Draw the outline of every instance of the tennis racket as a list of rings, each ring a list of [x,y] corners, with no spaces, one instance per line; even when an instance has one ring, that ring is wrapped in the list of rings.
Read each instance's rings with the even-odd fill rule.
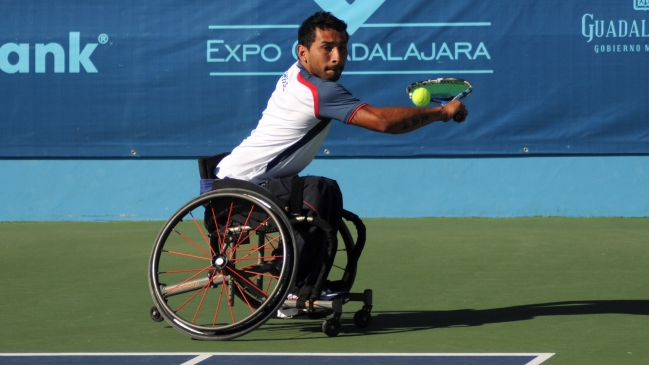
[[[411,99],[413,91],[419,88],[425,88],[430,94],[430,102],[438,104],[442,106],[453,100],[459,100],[469,95],[473,89],[471,84],[465,80],[457,78],[439,78],[435,79],[430,79],[410,84],[406,89],[407,94]],[[460,111],[452,118],[456,121],[461,121],[464,117]]]

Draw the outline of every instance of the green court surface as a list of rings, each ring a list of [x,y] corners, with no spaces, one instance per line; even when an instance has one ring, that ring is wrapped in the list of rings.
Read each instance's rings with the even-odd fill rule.
[[[330,339],[320,331],[321,321],[273,320],[248,335],[226,342],[201,342],[185,337],[164,323],[153,323],[148,312],[151,305],[146,276],[149,253],[162,222],[60,223],[0,223],[0,278],[4,294],[0,302],[0,352],[250,352],[461,353],[556,353],[546,364],[649,364],[649,219],[596,218],[438,219],[366,219],[368,238],[354,289],[358,292],[370,287],[374,292],[373,324],[366,330],[356,329],[351,318],[361,304],[346,304],[341,335]]]

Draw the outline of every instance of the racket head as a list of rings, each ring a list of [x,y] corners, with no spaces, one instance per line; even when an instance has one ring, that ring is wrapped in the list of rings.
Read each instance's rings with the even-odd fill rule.
[[[453,100],[459,100],[469,95],[472,91],[472,85],[467,80],[456,78],[438,78],[436,79],[430,79],[417,82],[410,84],[406,89],[408,96],[412,99],[412,92],[418,88],[423,88],[427,89],[431,96],[431,102],[443,105]]]

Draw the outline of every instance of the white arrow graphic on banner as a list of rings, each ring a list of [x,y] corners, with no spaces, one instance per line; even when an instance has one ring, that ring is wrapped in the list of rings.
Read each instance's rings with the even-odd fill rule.
[[[356,30],[363,25],[368,18],[386,1],[384,0],[356,0],[351,4],[346,1],[348,0],[314,0],[322,9],[333,14],[337,17],[346,22],[348,26],[347,31],[350,35],[354,34]]]

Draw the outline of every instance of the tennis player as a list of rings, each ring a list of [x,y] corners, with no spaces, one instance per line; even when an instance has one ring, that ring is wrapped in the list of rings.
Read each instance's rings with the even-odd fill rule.
[[[288,201],[293,187],[293,177],[297,175],[314,159],[326,136],[333,120],[379,132],[397,134],[410,132],[437,121],[449,121],[460,112],[462,116],[457,122],[464,121],[469,112],[460,101],[453,101],[441,107],[426,108],[404,107],[375,107],[361,101],[337,83],[344,69],[348,54],[348,36],[346,23],[327,12],[317,12],[305,20],[299,28],[297,54],[299,58],[279,79],[257,126],[246,139],[218,164],[216,174],[219,179],[231,178],[249,181],[260,184],[282,200]],[[307,176],[303,181],[303,209],[307,216],[318,216],[326,220],[337,230],[342,214],[342,195],[336,181],[322,177]],[[313,283],[322,266],[326,242],[324,233],[313,227],[308,231],[298,231],[296,235],[299,259],[297,280],[298,284]]]

